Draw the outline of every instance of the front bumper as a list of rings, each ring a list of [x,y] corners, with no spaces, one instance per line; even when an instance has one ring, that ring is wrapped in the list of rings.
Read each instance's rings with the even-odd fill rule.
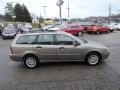
[[[104,60],[108,58],[110,54],[109,50],[105,50],[107,51],[104,51],[102,56],[102,60]]]
[[[15,35],[11,36],[8,36],[2,35],[2,38],[5,39],[12,39],[16,36]]]

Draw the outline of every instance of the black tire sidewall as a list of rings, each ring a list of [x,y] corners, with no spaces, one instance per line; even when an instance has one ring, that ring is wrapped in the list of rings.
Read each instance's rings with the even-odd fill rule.
[[[36,68],[39,66],[39,61],[37,57],[33,55],[29,55],[25,56],[23,60],[24,60],[24,64],[27,68],[31,69]],[[35,59],[36,63],[37,64],[33,67],[29,67],[26,63],[27,58],[28,58],[31,57]]]
[[[89,53],[86,58],[85,61],[88,65],[93,66],[98,65],[99,64],[101,60],[101,56],[97,53]],[[88,63],[90,62],[88,60],[91,55],[96,55],[98,58],[98,62],[95,64]]]
[[[97,30],[96,34],[98,34],[96,35],[100,34],[99,30]]]

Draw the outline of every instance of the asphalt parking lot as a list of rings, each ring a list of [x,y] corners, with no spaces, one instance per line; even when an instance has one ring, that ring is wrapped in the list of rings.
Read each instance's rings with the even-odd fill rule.
[[[79,62],[55,63],[42,63],[40,67],[36,69],[27,69],[22,63],[14,62],[9,59],[9,54],[10,52],[9,47],[12,41],[13,40],[2,40],[0,36],[0,90],[120,90],[120,33],[119,31],[115,31],[115,32],[107,34],[93,35],[94,34],[88,35],[86,34],[82,36],[80,36],[80,38],[84,38],[102,43],[107,46],[110,50],[110,55],[108,59],[104,62],[96,66],[88,66],[83,63]]]

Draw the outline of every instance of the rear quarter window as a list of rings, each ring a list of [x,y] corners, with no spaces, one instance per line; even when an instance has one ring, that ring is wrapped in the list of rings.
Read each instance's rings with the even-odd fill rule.
[[[34,44],[35,43],[36,35],[25,35],[27,36],[23,36],[19,37],[16,43],[17,44]]]

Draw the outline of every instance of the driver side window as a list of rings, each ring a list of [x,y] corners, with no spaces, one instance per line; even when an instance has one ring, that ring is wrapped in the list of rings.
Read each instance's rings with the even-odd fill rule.
[[[75,41],[75,40],[68,36],[64,35],[56,35],[56,44],[59,45],[74,45]]]

